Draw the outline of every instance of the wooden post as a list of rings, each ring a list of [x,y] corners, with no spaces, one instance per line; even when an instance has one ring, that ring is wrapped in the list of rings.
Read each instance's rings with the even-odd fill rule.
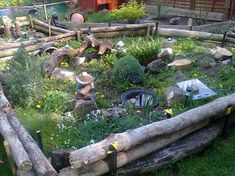
[[[46,3],[45,5],[45,0],[43,0],[43,8],[46,21],[47,20],[48,20],[47,14]]]
[[[17,175],[17,170],[16,165],[11,154],[10,148],[8,143],[5,139],[4,144],[4,146],[6,151],[9,163],[12,171],[12,175],[15,176]]]
[[[230,11],[229,15],[229,19],[231,19],[233,15],[235,3],[235,0],[232,0]]]
[[[213,0],[211,10],[213,13],[214,11],[215,0]]]
[[[188,25],[190,32],[192,30],[193,20],[194,19],[190,18],[188,20]]]
[[[33,19],[31,15],[29,15],[30,23],[31,28],[33,29],[34,28]]]
[[[51,35],[51,19],[49,19],[48,22],[48,32],[50,38]]]
[[[151,35],[150,34],[151,26],[149,24],[147,27],[147,36]]]
[[[225,6],[224,15],[224,19],[228,19],[230,14],[231,4],[232,4],[232,0],[225,0]]]

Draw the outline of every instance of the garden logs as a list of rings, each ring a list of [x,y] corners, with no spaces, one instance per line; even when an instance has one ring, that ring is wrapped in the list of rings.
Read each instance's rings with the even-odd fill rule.
[[[81,54],[89,47],[92,46],[94,48],[98,49],[98,54],[102,55],[103,54],[107,51],[105,50],[110,50],[112,52],[117,51],[111,47],[113,47],[112,43],[108,40],[100,40],[95,38],[94,35],[87,35],[89,36],[85,36],[85,40],[82,45],[78,50],[78,53]]]
[[[10,149],[12,155],[17,166],[19,170],[26,171],[28,171],[32,169],[32,164],[28,154],[25,150],[21,142],[18,137],[16,132],[12,127],[9,122],[6,114],[2,111],[0,111],[0,132],[4,138],[8,142]]]
[[[55,68],[59,66],[62,61],[67,57],[73,57],[77,55],[77,51],[70,47],[66,46],[53,52],[49,57],[44,63],[44,69],[45,77],[48,78],[53,72]]]
[[[201,124],[201,128],[207,126],[209,122],[226,115],[226,111],[228,106],[235,107],[235,94],[231,94],[231,95],[224,97],[218,99],[212,102],[196,108],[190,110],[177,116],[177,117],[153,123],[136,129],[127,131],[123,133],[115,134],[110,136],[104,140],[95,144],[79,149],[70,153],[70,163],[72,168],[77,170],[82,169],[87,167],[96,165],[97,162],[101,162],[106,156],[110,145],[115,143],[118,152],[126,152],[130,151],[139,145],[153,140],[157,138],[161,138],[167,141],[169,137],[182,131],[184,131],[181,137],[182,137],[194,131],[187,131],[188,128]],[[129,162],[128,158],[124,157],[127,163]],[[143,148],[147,149],[146,147]]]
[[[36,175],[43,176],[53,176],[57,175],[57,173],[47,159],[40,149],[37,144],[34,140],[30,135],[26,129],[22,126],[20,122],[17,118],[13,112],[9,112],[11,113],[7,113],[8,120],[13,129],[15,130],[20,140],[29,156],[31,161],[33,165],[33,169],[36,174]]]

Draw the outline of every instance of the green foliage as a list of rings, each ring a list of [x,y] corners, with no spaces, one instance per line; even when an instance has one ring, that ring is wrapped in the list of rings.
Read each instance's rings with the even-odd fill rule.
[[[138,83],[142,82],[144,77],[144,73],[141,67],[141,66],[136,58],[130,55],[126,55],[128,56],[123,57],[117,61],[114,65],[112,72],[113,73],[112,78],[113,83],[117,86],[126,84],[128,85],[132,83]]]
[[[115,20],[115,17],[110,14],[112,13],[97,12],[95,13],[88,14],[87,19],[88,22],[97,23],[111,22]]]
[[[116,55],[117,54],[112,54],[114,53],[110,54],[107,54],[103,56],[102,57],[101,59],[106,63],[107,63],[111,66],[112,66],[117,62],[118,58]]]
[[[132,55],[136,57],[139,61],[140,63],[145,65],[154,60],[155,60],[157,55],[160,50],[161,46],[161,40],[159,39],[155,39],[151,37],[145,37],[147,38],[140,37],[138,38],[133,40],[129,46],[127,48],[127,52]]]
[[[27,102],[28,97],[38,93],[40,92],[41,82],[41,73],[42,69],[40,63],[40,61],[38,57],[31,57],[25,49],[23,45],[17,50],[17,51],[12,58],[9,63],[9,72],[6,77],[6,92],[10,100],[14,102],[12,104],[25,106]]]
[[[196,41],[188,37],[189,38],[178,38],[177,44],[174,49],[175,53],[176,56],[181,55],[187,52],[191,52],[197,48],[197,46],[198,46]]]
[[[117,19],[119,20],[126,19],[130,20],[132,22],[136,22],[134,21],[140,18],[145,17],[146,13],[145,12],[145,6],[143,2],[139,3],[135,0],[130,0],[129,2],[120,6],[120,8],[114,11],[113,11],[112,15]]]
[[[53,90],[51,90],[46,92],[45,93],[43,96],[42,103],[42,107],[43,111],[48,112],[57,112],[55,113],[63,112],[67,109],[67,105],[69,98],[69,94],[63,91]]]

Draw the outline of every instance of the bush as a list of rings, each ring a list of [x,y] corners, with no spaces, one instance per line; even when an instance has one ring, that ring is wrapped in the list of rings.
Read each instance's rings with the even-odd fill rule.
[[[127,48],[127,52],[134,56],[138,59],[141,64],[146,65],[150,62],[156,59],[157,58],[153,56],[157,56],[160,51],[161,45],[161,40],[159,39],[155,40],[151,37],[139,37],[138,39],[134,39],[131,43],[131,45]]]
[[[9,64],[9,74],[7,74],[6,79],[6,92],[9,98],[14,104],[19,105],[25,106],[27,102],[28,97],[38,93],[40,91],[41,79],[41,67],[39,58],[35,58],[31,57],[25,49],[23,45],[22,44],[10,61]]]
[[[115,10],[112,14],[115,18],[119,20],[126,19],[130,20],[132,22],[136,22],[134,21],[145,16],[146,15],[145,11],[145,7],[143,3],[138,4],[136,0],[130,0],[129,2],[120,6],[120,9]]]
[[[48,112],[54,112],[58,113],[63,112],[67,109],[67,103],[68,105],[69,96],[67,92],[55,90],[51,90],[46,92],[45,93],[43,96],[42,107],[43,111]],[[40,106],[40,103],[39,104]]]
[[[115,63],[112,72],[112,79],[113,83],[117,86],[126,85],[133,83],[139,83],[143,81],[144,76],[144,72],[140,64],[136,58],[130,55],[126,55],[128,56],[123,57]]]

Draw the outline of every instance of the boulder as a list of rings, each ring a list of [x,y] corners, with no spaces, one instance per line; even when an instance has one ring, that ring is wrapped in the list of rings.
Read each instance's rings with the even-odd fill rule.
[[[180,21],[181,18],[179,17],[174,17],[169,19],[169,24],[174,25],[178,25]]]
[[[158,59],[161,59],[165,61],[166,60],[168,61],[172,60],[173,56],[173,49],[171,48],[162,48],[158,54]]]
[[[172,82],[177,83],[178,82],[185,81],[186,80],[186,76],[184,75],[185,74],[180,71],[177,71],[169,80]]]
[[[64,68],[60,68],[56,67],[53,71],[51,77],[54,78],[66,81],[76,82],[76,73],[70,70]]]
[[[87,114],[95,110],[97,110],[97,106],[96,101],[94,96],[89,96],[89,99],[88,97],[85,99],[76,100],[75,109],[76,114],[80,117],[85,117],[86,115]]]
[[[155,60],[149,63],[146,68],[147,70],[153,73],[160,73],[166,66],[166,65],[162,59],[159,59]]]
[[[188,59],[177,59],[179,60],[174,60],[174,61],[168,64],[168,66],[172,66],[176,68],[176,70],[181,70],[181,71],[186,69],[190,67],[192,63],[192,61]]]
[[[212,55],[213,54],[216,61],[221,61],[229,59],[231,59],[233,54],[228,50],[224,48],[217,46],[217,47],[211,50]]]
[[[217,65],[213,58],[209,58],[205,57],[207,58],[201,59],[201,58],[196,61],[196,66],[200,67],[201,68],[207,68],[205,69],[213,67]]]
[[[123,109],[119,107],[113,107],[115,108],[104,109],[106,110],[101,110],[102,114],[103,119],[104,118],[117,117],[122,117],[125,113],[126,111]]]
[[[81,65],[85,63],[86,59],[86,57],[78,57],[80,56],[72,58],[70,60],[70,64],[75,67]]]
[[[227,59],[227,60],[222,61],[222,64],[228,66],[233,66],[233,61],[231,59]]]
[[[170,107],[175,106],[184,105],[186,100],[186,96],[185,92],[178,87],[174,86],[171,86],[166,88],[166,93],[167,105]]]

